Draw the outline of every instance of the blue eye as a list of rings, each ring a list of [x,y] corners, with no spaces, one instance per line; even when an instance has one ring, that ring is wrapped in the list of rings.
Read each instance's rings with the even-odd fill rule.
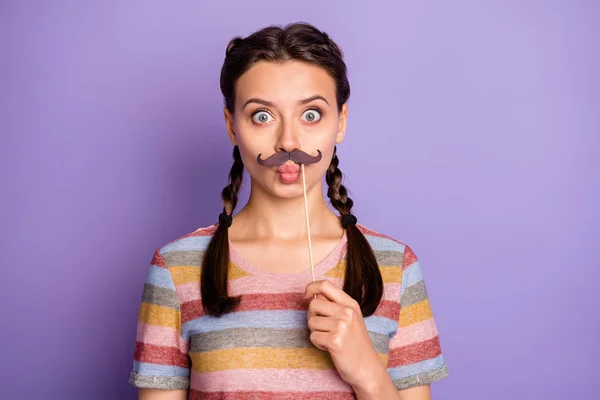
[[[315,122],[321,119],[321,113],[319,110],[315,109],[309,109],[303,113],[304,120],[310,122]]]
[[[252,115],[252,117],[253,121],[257,123],[262,124],[269,122],[270,122],[271,116],[268,112],[264,111],[259,111]]]

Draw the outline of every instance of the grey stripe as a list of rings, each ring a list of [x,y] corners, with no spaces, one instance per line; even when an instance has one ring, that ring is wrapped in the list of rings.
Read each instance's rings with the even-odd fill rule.
[[[419,302],[427,298],[427,292],[424,280],[421,281],[406,288],[404,293],[402,296],[401,303],[403,307],[411,305]]]
[[[449,375],[449,371],[447,365],[445,364],[440,367],[434,370],[428,371],[423,373],[408,377],[394,380],[395,387],[399,390],[430,383],[441,380]]]
[[[309,348],[314,346],[310,340],[310,331],[307,329],[286,329],[252,328],[231,328],[218,331],[197,334],[192,336],[190,351],[195,353],[230,348],[258,347],[275,348]],[[389,337],[385,335],[368,332],[371,341],[376,351],[380,353],[387,353],[389,349]]]
[[[142,297],[142,301],[144,302],[172,308],[179,310],[179,305],[176,293],[175,291],[166,288],[154,286],[150,284],[146,283],[144,286]]]
[[[383,353],[387,354],[389,351],[389,344],[390,338],[389,336],[368,331],[368,334],[375,351],[379,353]]]
[[[189,377],[173,376],[148,376],[140,375],[133,371],[130,374],[129,382],[132,386],[140,388],[149,388],[179,390],[177,389],[185,390],[190,388],[190,381]]]
[[[163,258],[168,266],[194,266],[201,267],[204,251],[186,250],[188,251],[174,251],[163,254]]]
[[[396,251],[382,250],[374,251],[377,262],[379,266],[396,266],[401,267],[403,260],[403,253]]]

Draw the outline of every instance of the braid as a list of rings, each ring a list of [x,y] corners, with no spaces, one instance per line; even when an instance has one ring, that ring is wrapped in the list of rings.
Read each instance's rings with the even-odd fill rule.
[[[363,316],[369,316],[375,312],[383,295],[383,282],[381,272],[372,248],[363,234],[355,224],[347,224],[345,228],[348,241],[347,262],[343,290],[359,303]],[[352,198],[348,197],[346,188],[342,184],[342,173],[338,166],[337,148],[334,148],[333,156],[326,174],[326,181],[329,187],[327,195],[335,209],[343,216],[350,215],[353,204]]]
[[[343,175],[341,171],[338,167],[339,163],[339,159],[337,156],[337,148],[335,146],[332,159],[328,169],[326,172],[326,181],[329,187],[328,190],[327,195],[335,209],[339,211],[342,216],[349,214],[353,205],[353,201],[348,197],[346,188],[342,184]]]
[[[229,174],[229,183],[222,191],[222,197],[224,205],[223,211],[228,215],[232,215],[237,205],[238,199],[238,194],[242,183],[244,166],[238,146],[235,146],[233,152],[233,157],[234,161]]]
[[[229,248],[228,225],[220,222],[208,245],[202,260],[201,293],[203,307],[210,315],[217,316],[233,311],[239,304],[242,296],[232,297],[228,295],[228,275]],[[242,184],[244,167],[238,147],[236,145],[233,150],[233,157],[234,161],[229,174],[229,184],[221,191],[224,205],[223,212],[231,217],[238,201],[238,193]]]

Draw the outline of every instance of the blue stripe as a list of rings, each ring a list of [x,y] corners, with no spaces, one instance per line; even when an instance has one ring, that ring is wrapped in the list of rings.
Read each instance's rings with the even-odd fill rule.
[[[398,327],[398,321],[392,320],[388,318],[377,316],[372,315],[364,319],[367,328],[370,332],[386,335],[391,338],[397,333]]]
[[[370,235],[365,235],[365,236],[370,245],[374,251],[393,251],[404,252],[405,246],[394,241],[390,239],[383,238]]]
[[[248,327],[255,328],[271,328],[290,329],[307,327],[306,316],[306,311],[247,311],[233,312],[217,317],[207,315],[184,323],[182,327],[182,335],[185,340],[189,340],[190,336],[195,334],[234,328],[244,328]]]
[[[268,311],[242,311],[229,313],[220,317],[216,317],[208,315],[184,323],[182,327],[182,335],[185,340],[190,340],[190,337],[195,334],[234,328],[262,328],[285,329],[308,329],[307,320],[307,312],[300,310],[272,310]],[[377,316],[371,316],[364,319],[368,330],[391,337],[397,332],[398,326],[397,322],[389,319]]]
[[[404,270],[402,274],[402,295],[407,288],[423,280],[423,276],[421,267],[419,261],[416,261]]]
[[[207,236],[195,236],[184,238],[168,244],[164,245],[160,250],[161,255],[164,255],[166,253],[174,251],[204,251],[207,247],[213,235]]]
[[[143,376],[173,376],[190,377],[190,370],[186,368],[175,366],[156,364],[145,363],[143,362],[134,361],[134,366],[133,368],[136,373]]]
[[[389,374],[392,380],[401,379],[428,372],[438,369],[444,365],[444,360],[442,354],[440,356],[420,362],[404,366],[398,367],[388,368]]]
[[[150,266],[146,282],[154,286],[175,290],[175,286],[172,279],[170,272],[167,268],[159,267],[153,265]]]

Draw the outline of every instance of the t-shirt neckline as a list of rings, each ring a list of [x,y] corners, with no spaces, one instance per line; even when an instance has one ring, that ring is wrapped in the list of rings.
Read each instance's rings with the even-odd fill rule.
[[[312,275],[311,268],[296,272],[276,272],[264,270],[253,265],[242,256],[235,248],[231,240],[228,240],[229,244],[230,261],[234,263],[237,267],[251,275],[283,279],[287,278],[312,279]],[[347,241],[346,230],[332,251],[323,259],[314,265],[315,277],[321,277],[329,271],[336,267],[342,259],[347,249]]]

